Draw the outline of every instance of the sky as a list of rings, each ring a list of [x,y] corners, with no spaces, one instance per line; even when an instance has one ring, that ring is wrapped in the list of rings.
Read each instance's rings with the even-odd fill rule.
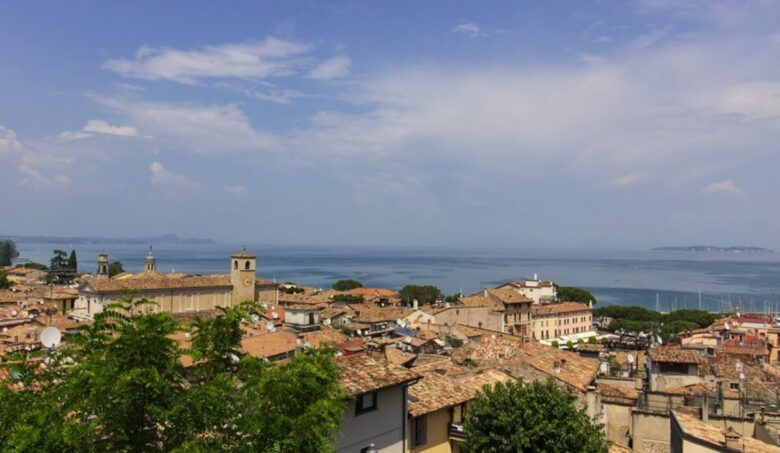
[[[698,244],[780,246],[780,1],[706,0],[575,1],[211,2],[187,1],[75,1],[0,2],[0,187],[6,204],[0,215],[0,234],[142,236],[172,233],[232,243],[409,246],[473,246],[641,249],[654,246]]]

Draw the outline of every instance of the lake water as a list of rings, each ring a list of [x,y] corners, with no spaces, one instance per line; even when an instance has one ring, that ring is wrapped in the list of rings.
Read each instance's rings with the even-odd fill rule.
[[[536,273],[542,278],[564,285],[585,287],[593,292],[600,304],[639,305],[655,309],[658,297],[660,310],[699,307],[699,290],[702,295],[702,307],[712,311],[737,309],[765,312],[780,312],[780,253],[743,253],[643,251],[600,251],[528,249],[504,250],[489,249],[284,246],[254,245],[246,248],[258,256],[258,276],[327,289],[337,279],[354,278],[369,286],[400,288],[406,284],[434,284],[448,294],[460,291],[469,293],[510,280],[529,277]],[[223,244],[205,245],[159,244],[154,248],[159,270],[199,274],[229,272],[229,254],[241,250],[240,246]],[[108,252],[110,261],[119,260],[129,272],[141,271],[147,249],[141,245],[118,244],[75,245],[81,271],[94,272],[97,253]],[[22,259],[48,263],[53,249],[71,250],[68,244],[17,243]]]

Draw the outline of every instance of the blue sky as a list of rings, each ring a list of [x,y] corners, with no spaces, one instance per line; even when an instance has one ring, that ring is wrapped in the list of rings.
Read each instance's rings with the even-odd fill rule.
[[[0,233],[135,236],[172,232],[234,243],[629,248],[697,243],[780,246],[780,5],[777,1],[644,1],[630,2],[230,2],[5,2],[0,5],[0,186],[9,207],[0,218]]]

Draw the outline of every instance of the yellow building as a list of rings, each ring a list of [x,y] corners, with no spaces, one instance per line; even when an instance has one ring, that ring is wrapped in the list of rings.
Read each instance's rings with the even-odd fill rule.
[[[157,271],[156,261],[150,249],[144,264],[144,271],[138,274],[125,274],[110,279],[108,272],[108,257],[105,253],[99,256],[96,276],[83,278],[78,288],[79,294],[72,315],[83,318],[91,318],[96,314],[102,312],[108,304],[121,300],[130,292],[137,298],[146,298],[156,303],[151,310],[166,311],[176,314],[210,310],[220,307],[230,307],[246,301],[271,302],[275,299],[276,283],[256,277],[256,256],[244,251],[232,255],[230,261],[230,274],[198,275],[189,275],[177,273],[162,274]]]
[[[432,371],[410,387],[408,397],[409,428],[408,439],[409,451],[413,453],[441,453],[460,452],[460,443],[465,440],[462,428],[462,417],[465,404],[474,397],[474,391]]]

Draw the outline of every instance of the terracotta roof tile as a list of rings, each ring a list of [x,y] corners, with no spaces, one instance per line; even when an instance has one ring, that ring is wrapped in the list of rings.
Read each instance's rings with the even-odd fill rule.
[[[90,277],[83,279],[82,286],[87,284],[93,288],[98,292],[120,292],[136,290],[153,290],[157,289],[188,288],[223,287],[228,288],[232,287],[230,277],[226,275],[210,275],[208,276],[192,276],[176,278],[172,278],[151,276],[136,278],[130,278],[121,280],[101,279]]]
[[[699,364],[700,360],[700,356],[694,351],[682,349],[678,346],[663,346],[659,347],[650,348],[649,353],[650,359],[655,362],[693,364]]]
[[[698,439],[725,451],[724,445],[726,432],[722,429],[711,425],[690,414],[679,411],[672,411],[673,415],[685,435]],[[739,442],[745,449],[743,450],[758,453],[775,453],[780,452],[780,448],[753,438],[749,436],[742,436]],[[737,436],[740,434],[732,433]]]
[[[592,308],[584,304],[575,302],[563,302],[559,303],[555,303],[539,305],[532,307],[532,313],[536,316],[540,316],[550,314],[556,314],[586,311],[592,311]]]
[[[403,366],[408,364],[416,359],[417,355],[399,350],[400,349],[393,347],[389,346],[384,349],[385,357],[389,362],[394,364]]]
[[[340,382],[344,390],[348,395],[353,396],[413,382],[419,379],[419,375],[403,367],[388,362],[384,359],[376,359],[364,354],[355,354],[355,355],[340,357],[337,362],[341,370]]]
[[[532,304],[533,300],[525,296],[510,288],[502,288],[496,289],[487,290],[488,295],[498,299],[505,304]]]
[[[408,394],[408,412],[411,417],[415,417],[460,404],[472,399],[475,393],[469,388],[458,384],[449,378],[433,373],[424,375],[421,379],[409,387]]]
[[[297,346],[297,336],[293,333],[281,331],[280,331],[251,336],[242,339],[241,344],[242,350],[253,357],[262,358],[268,358],[278,356],[285,354],[292,354],[295,350]]]

